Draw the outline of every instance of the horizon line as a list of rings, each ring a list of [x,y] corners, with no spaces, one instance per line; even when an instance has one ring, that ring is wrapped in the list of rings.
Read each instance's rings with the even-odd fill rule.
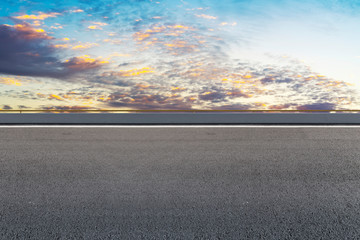
[[[151,109],[147,110],[141,109],[143,110],[127,109],[0,109],[0,113],[3,112],[20,112],[18,113],[27,112],[45,112],[43,113],[50,112],[48,113],[55,112],[360,112],[360,109],[347,109],[343,110],[323,109],[296,110],[281,110],[277,109],[263,110],[260,109],[256,110],[234,109],[226,109],[222,110],[218,109],[210,110],[212,109],[186,109],[182,110],[176,109]]]

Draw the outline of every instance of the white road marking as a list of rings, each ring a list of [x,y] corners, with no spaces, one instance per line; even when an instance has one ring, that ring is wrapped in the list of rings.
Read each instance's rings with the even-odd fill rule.
[[[360,125],[0,125],[0,128],[360,128]]]

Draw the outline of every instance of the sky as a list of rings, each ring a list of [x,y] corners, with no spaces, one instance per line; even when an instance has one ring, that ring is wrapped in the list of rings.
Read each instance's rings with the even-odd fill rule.
[[[360,109],[360,0],[193,0],[61,0],[1,0],[0,9],[0,109],[143,109],[209,109],[274,110]]]

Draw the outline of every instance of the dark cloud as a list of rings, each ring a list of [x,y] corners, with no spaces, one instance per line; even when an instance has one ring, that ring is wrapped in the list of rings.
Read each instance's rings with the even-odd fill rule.
[[[240,90],[233,90],[228,92],[225,94],[231,98],[236,98],[241,97],[248,98],[252,96],[250,94],[246,94]]]
[[[131,103],[127,102],[109,102],[109,106],[111,107],[122,108],[134,109],[143,110],[159,110],[163,109],[180,110],[188,110],[192,109],[192,106],[183,102],[173,102],[164,104],[160,104],[155,102],[149,102],[151,103],[146,102],[142,103],[142,102]]]
[[[122,67],[129,66],[133,63],[126,62],[125,63],[119,64],[118,67]]]
[[[289,78],[286,78],[282,79],[276,80],[276,83],[289,83],[293,82],[294,79]]]
[[[73,58],[64,63],[59,60],[58,55],[58,50],[52,47],[51,40],[52,38],[42,31],[38,32],[25,22],[14,26],[6,25],[0,25],[0,73],[7,74],[25,76],[43,77],[60,78],[67,77],[73,74],[83,72],[87,70],[97,68],[101,66],[98,60],[89,61],[85,62],[83,59],[77,58]]]
[[[98,68],[104,64],[109,63],[106,61],[102,61],[98,59],[93,59],[87,56],[82,56],[80,57],[74,57],[66,61],[63,65],[64,66],[68,69],[68,72],[71,73],[87,70]]]
[[[273,110],[285,110],[290,108],[294,106],[296,106],[296,104],[292,104],[288,103],[290,104],[284,104],[274,105],[270,105],[268,108],[268,109]]]
[[[10,74],[15,75],[30,76],[53,77],[60,77],[66,75],[62,64],[55,56],[55,50],[51,47],[47,38],[41,37],[44,35],[38,35],[31,33],[32,31],[29,25],[23,24],[29,28],[19,29],[5,25],[0,25],[0,73]]]
[[[250,104],[226,104],[221,106],[220,106],[212,108],[212,109],[217,110],[247,110],[254,109],[254,107]]]
[[[177,96],[169,96],[158,94],[151,95],[149,94],[140,94],[132,95],[125,93],[114,93],[109,96],[110,100],[106,103],[111,107],[122,107],[126,108],[143,110],[152,109],[192,109],[191,102],[188,98],[184,98]]]
[[[218,102],[224,99],[226,95],[224,93],[220,92],[205,92],[207,93],[199,94],[199,99],[203,100],[208,101]]]
[[[312,103],[314,104],[309,104],[298,106],[297,105],[297,110],[332,110],[336,109],[336,104],[332,103]]]
[[[269,64],[249,61],[245,58],[236,60],[227,57],[230,34],[218,28],[218,22],[194,20],[194,13],[179,17],[184,12],[164,9],[165,4],[158,4],[153,1],[122,0],[118,1],[106,0],[95,1],[81,0],[78,7],[84,10],[83,22],[79,24],[79,31],[85,22],[100,20],[107,23],[106,30],[113,31],[111,36],[122,42],[130,56],[122,62],[114,61],[113,70],[111,62],[103,73],[96,71],[106,63],[99,58],[92,58],[88,56],[73,57],[64,62],[59,59],[59,51],[52,47],[52,38],[45,33],[33,31],[29,25],[19,28],[7,25],[0,25],[0,73],[19,75],[61,78],[84,72],[82,83],[95,88],[100,87],[102,93],[92,99],[102,106],[138,109],[189,109],[193,107],[207,109],[329,109],[341,108],[352,101],[351,96],[356,96],[344,82],[334,81],[325,77],[320,77],[301,62],[292,59],[274,56],[274,61],[269,60]],[[94,95],[94,89],[81,89],[79,95]],[[58,92],[58,98],[54,96],[49,98],[61,101],[66,96]],[[53,101],[54,104],[65,103]],[[57,106],[58,109],[68,106]],[[44,98],[50,96],[48,92]]]
[[[274,78],[272,77],[264,77],[264,78],[260,80],[262,84],[266,84],[273,83],[274,82]]]
[[[2,109],[6,110],[10,110],[13,109],[11,106],[7,105],[3,105]]]
[[[215,65],[216,60],[200,58],[196,60],[196,53],[194,59],[186,59],[190,64],[184,64],[184,59],[173,59],[168,62],[162,61],[153,65],[154,73],[141,76],[143,81],[140,85],[137,79],[107,73],[105,78],[99,77],[98,81],[104,79],[108,80],[101,82],[105,88],[123,87],[121,93],[112,94],[109,100],[102,101],[113,107],[122,107],[140,109],[188,109],[195,106],[201,109],[269,109],[275,110],[279,109],[336,109],[343,108],[348,104],[355,101],[353,97],[355,93],[345,82],[333,80],[317,74],[305,66],[300,64],[290,67],[283,67],[261,64],[243,64],[234,68],[232,64],[222,60]],[[243,101],[247,103],[232,103],[236,98],[236,102]],[[310,104],[315,102],[319,104]]]
[[[95,108],[80,106],[42,106],[42,109],[45,110],[89,110],[93,109],[91,110],[97,109]]]
[[[18,105],[18,108],[21,109],[29,109],[30,107],[23,105]]]

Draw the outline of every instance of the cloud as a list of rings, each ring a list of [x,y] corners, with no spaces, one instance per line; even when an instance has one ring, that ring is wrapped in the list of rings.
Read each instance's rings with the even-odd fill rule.
[[[101,27],[108,25],[107,23],[101,22],[91,22],[92,25],[88,26],[87,28],[91,30],[100,30],[104,29]]]
[[[298,110],[332,110],[336,109],[336,104],[332,103],[311,103],[313,104],[309,104],[298,106],[295,108]]]
[[[250,110],[254,109],[252,105],[250,104],[223,104],[225,105],[215,107],[211,109],[218,110]]]
[[[54,100],[52,99],[60,101],[64,101],[64,99],[63,98],[59,96],[54,94],[50,94],[48,97],[49,100]]]
[[[225,94],[221,92],[207,92],[203,93],[199,95],[199,99],[207,101],[219,101],[224,99],[225,98]]]
[[[71,70],[72,71],[87,70],[101,67],[103,65],[109,63],[109,62],[105,60],[92,58],[88,55],[82,55],[84,56],[74,57],[65,61],[64,66]]]
[[[101,22],[90,22],[93,24],[100,26],[105,26],[109,24],[102,22]]]
[[[109,75],[114,76],[127,77],[131,77],[140,75],[153,73],[155,72],[153,68],[149,67],[143,67],[145,68],[136,69],[124,70],[116,72],[110,72],[106,74]]]
[[[14,26],[6,25],[0,25],[0,73],[7,74],[25,76],[61,78],[69,77],[74,74],[82,72],[89,69],[93,69],[101,66],[108,62],[103,60],[90,58],[89,56],[74,57],[64,62],[61,61],[58,56],[58,51],[51,41],[53,37],[48,36],[46,32],[35,29],[25,22]]]
[[[100,45],[96,43],[85,43],[83,44],[76,45],[71,47],[71,49],[76,50],[82,50],[98,46]]]
[[[13,18],[21,20],[45,20],[47,18],[57,17],[58,15],[62,15],[61,14],[56,12],[48,13],[39,12],[36,16],[35,14],[27,15],[27,14],[14,17]]]
[[[296,106],[296,104],[281,104],[277,105],[272,105],[268,106],[268,109],[271,110],[285,110],[291,108],[292,106]]]
[[[88,29],[95,30],[101,30],[103,29],[99,26],[95,25],[91,25],[87,27]]]
[[[0,77],[0,84],[10,85],[21,86],[22,84],[22,83],[19,79],[8,77]]]
[[[54,77],[59,77],[64,75],[64,70],[61,63],[57,58],[54,50],[50,45],[49,39],[52,39],[47,34],[41,31],[37,31],[28,24],[24,23],[13,26],[5,25],[0,25],[0,73],[16,75],[29,76]]]
[[[81,13],[85,11],[81,9],[73,9],[75,10],[71,10],[68,12],[73,13]]]
[[[138,94],[129,96],[129,95],[122,93],[115,93],[110,95],[109,99],[106,103],[111,107],[137,109],[143,110],[150,109],[192,109],[191,103],[188,99],[180,97],[177,95],[168,96],[160,94],[148,95],[150,94]]]
[[[58,44],[52,45],[52,47],[57,48],[77,50],[84,50],[98,46],[100,45],[96,43],[81,43],[77,45],[73,45],[66,43],[63,44]],[[69,40],[64,40],[67,41]]]
[[[249,98],[253,96],[252,94],[247,94],[242,91],[239,89],[237,90],[233,90],[226,92],[226,95],[231,97],[232,98],[240,97]]]
[[[64,105],[58,106],[54,105],[56,106],[42,106],[41,108],[44,110],[94,110],[98,108],[96,108],[85,106],[78,106],[74,105],[76,106]]]
[[[21,23],[23,24],[17,24],[13,26],[9,25],[4,25],[2,26],[13,27],[17,32],[21,33],[22,38],[30,40],[33,39],[53,39],[53,37],[49,36],[45,31],[44,29],[38,28],[34,28],[30,25],[26,23]]]
[[[355,102],[355,94],[347,84],[318,74],[304,64],[289,58],[281,60],[274,58],[260,56],[261,63],[254,60],[256,56],[243,55],[235,56],[236,51],[232,52],[234,44],[242,50],[243,42],[251,42],[259,26],[245,21],[242,15],[228,16],[225,13],[238,11],[242,1],[226,0],[220,3],[212,3],[200,1],[188,2],[188,6],[166,2],[158,4],[153,1],[122,1],[120,3],[109,0],[83,1],[75,8],[63,11],[64,18],[57,19],[62,23],[54,26],[67,26],[66,36],[61,30],[51,33],[45,32],[50,26],[37,27],[43,24],[42,20],[53,16],[42,16],[43,12],[27,17],[34,24],[20,23],[13,26],[1,24],[0,33],[0,72],[14,75],[41,76],[63,79],[67,79],[76,74],[76,78],[84,87],[77,97],[56,90],[54,95],[52,90],[45,91],[44,96],[37,96],[38,100],[49,100],[53,104],[78,101],[77,105],[88,98],[94,102],[94,106],[142,109],[272,109],[327,108],[343,108]],[[86,14],[69,14],[80,8],[85,10]],[[237,4],[237,8],[224,12],[224,9]],[[87,26],[94,30],[103,28],[107,31],[88,31]],[[14,84],[15,82],[2,80],[2,84]],[[99,52],[106,57],[94,57]],[[197,5],[210,5],[200,9]],[[42,24],[35,27],[35,20]],[[4,93],[14,96],[16,92]],[[80,55],[76,49],[85,52]],[[94,89],[101,92],[94,95]],[[125,61],[119,57],[128,57]],[[186,7],[192,11],[184,11]],[[86,43],[86,41],[101,43]],[[250,49],[252,45],[245,45]]]
[[[102,101],[112,107],[142,109],[185,109],[193,108],[200,109],[253,109],[264,110],[269,109],[273,110],[282,109],[331,109],[342,108],[353,101],[354,92],[349,85],[342,81],[336,81],[313,72],[306,65],[285,66],[267,65],[256,63],[238,64],[225,61],[214,64],[217,60],[211,59],[196,58],[196,53],[193,60],[188,59],[189,64],[183,64],[184,60],[180,59],[167,62],[163,61],[153,65],[157,70],[157,74],[142,75],[141,79],[144,83],[140,84],[128,74],[129,80],[123,81],[127,71],[105,74],[107,81],[102,83],[104,87],[108,86],[109,91],[114,86],[123,87],[123,91],[113,93]],[[117,78],[122,79],[119,85]]]
[[[137,43],[139,47],[139,51],[143,51],[156,48],[160,50],[162,54],[183,55],[188,53],[192,53],[199,50],[200,47],[205,43],[202,39],[201,33],[199,32],[193,27],[180,24],[169,24],[165,25],[161,24],[156,24],[146,28],[142,29],[138,31],[133,34],[133,40]]]
[[[2,108],[4,110],[12,110],[13,108],[9,105],[3,105]]]
[[[212,20],[216,20],[217,18],[217,17],[209,15],[203,14],[196,14],[195,16],[199,18],[209,19]]]
[[[29,109],[30,107],[23,105],[18,105],[18,109]]]

